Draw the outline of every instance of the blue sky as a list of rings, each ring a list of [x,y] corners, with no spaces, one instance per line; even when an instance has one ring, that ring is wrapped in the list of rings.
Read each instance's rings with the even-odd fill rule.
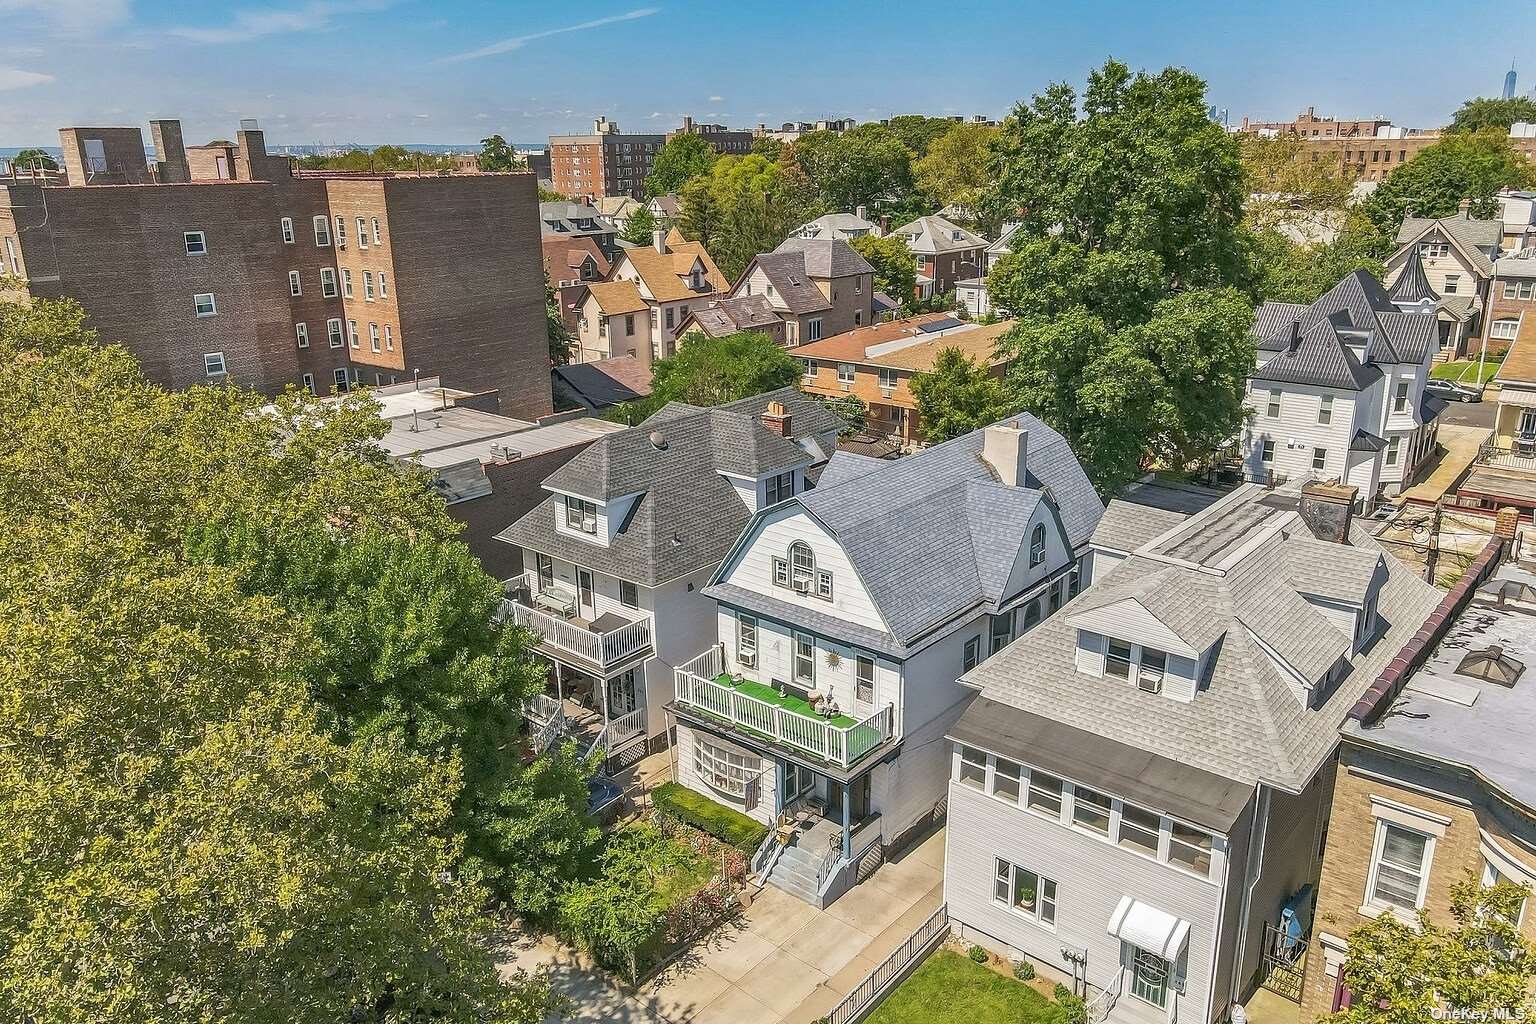
[[[484,0],[310,0],[237,3],[184,0],[0,0],[0,147],[56,143],[56,128],[70,124],[143,124],[153,117],[181,117],[189,144],[232,133],[239,117],[257,117],[273,143],[463,143],[497,131],[513,141],[537,141],[554,132],[585,130],[599,113],[634,131],[662,131],[686,114],[739,126],[842,115],[865,120],[905,112],[1001,114],[1054,79],[1081,83],[1088,69],[1112,55],[1136,67],[1187,66],[1209,81],[1211,102],[1258,119],[1286,119],[1307,105],[1336,116],[1384,116],[1413,127],[1441,124],[1464,97],[1497,94],[1510,60],[1536,39],[1536,6],[1524,3],[1468,9],[1447,18],[1443,1],[1327,3],[1316,0],[1157,3],[1153,0],[1058,0],[1046,3],[759,2],[643,0],[570,6]],[[1536,85],[1536,57],[1520,69],[1522,92]]]

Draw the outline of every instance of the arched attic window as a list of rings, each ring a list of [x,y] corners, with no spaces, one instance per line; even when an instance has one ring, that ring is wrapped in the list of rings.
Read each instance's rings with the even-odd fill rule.
[[[1044,524],[1037,524],[1032,528],[1030,543],[1029,566],[1033,567],[1041,564],[1045,561],[1046,553],[1046,530]]]
[[[802,541],[794,541],[788,549],[792,584],[798,589],[809,589],[815,579],[815,562],[814,555],[809,545]]]

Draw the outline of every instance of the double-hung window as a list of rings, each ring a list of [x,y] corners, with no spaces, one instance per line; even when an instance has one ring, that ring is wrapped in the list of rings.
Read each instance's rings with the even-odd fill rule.
[[[364,249],[368,248],[368,237],[365,218],[361,217],[357,217],[355,222],[357,231],[358,244],[360,248]]]
[[[385,324],[384,328],[385,346],[388,351],[394,351],[394,338],[392,325]]]
[[[320,269],[320,277],[322,289],[322,296],[328,298],[333,298],[337,296],[337,292],[336,277],[334,268],[325,267]]]
[[[302,296],[302,283],[300,271],[292,270],[288,272],[290,292],[291,296]]]
[[[346,234],[345,221],[344,217],[337,215],[335,218],[335,237],[337,249],[346,249]]]
[[[225,357],[223,352],[204,353],[205,367],[205,374],[211,378],[225,375],[226,371]]]
[[[1411,381],[1402,380],[1397,383],[1394,395],[1393,406],[1393,411],[1399,413],[1408,411],[1408,399]]]
[[[1173,821],[1171,828],[1169,851],[1169,862],[1202,877],[1209,877],[1212,857],[1213,838],[1210,833]]]
[[[296,322],[295,329],[297,348],[306,349],[309,347],[309,340],[307,327],[307,323],[303,322]]]
[[[1099,792],[1079,786],[1074,786],[1072,820],[1075,825],[1103,836],[1108,836],[1112,803],[1111,798]]]
[[[1128,804],[1122,803],[1118,845],[1155,857],[1158,855],[1160,829],[1160,816],[1153,812]]]
[[[816,596],[821,599],[831,601],[834,595],[833,573],[825,570],[817,570],[816,575]]]
[[[357,321],[354,319],[347,319],[347,330],[348,340],[351,348],[356,349],[360,348],[360,342]]]
[[[1268,394],[1267,408],[1266,413],[1269,418],[1275,418],[1279,416],[1281,412],[1281,392],[1277,389],[1271,389]]]
[[[773,505],[786,500],[794,495],[794,474],[792,470],[768,478],[766,488],[766,501],[768,505]]]
[[[1395,466],[1398,462],[1400,451],[1401,439],[1401,435],[1394,435],[1389,439],[1384,461],[1386,466]]]
[[[793,674],[796,682],[814,685],[815,679],[815,649],[814,638],[807,634],[795,632],[793,642]]]
[[[345,344],[342,326],[342,321],[338,318],[329,318],[327,322],[327,337],[330,348],[341,348]]]
[[[1428,836],[1390,822],[1378,821],[1368,903],[1413,912],[1422,906],[1432,841]]]
[[[1327,449],[1320,447],[1314,447],[1312,461],[1311,465],[1313,469],[1321,471],[1325,469],[1327,457]]]
[[[1328,425],[1331,421],[1332,409],[1334,400],[1334,396],[1330,394],[1326,394],[1321,397],[1317,422],[1321,425]]]
[[[808,544],[798,541],[792,544],[789,551],[792,582],[795,590],[809,592],[812,584],[815,570],[814,556]]]
[[[206,255],[208,251],[205,233],[201,231],[189,231],[184,233],[184,246],[186,255]]]
[[[372,238],[374,244],[377,245],[381,244],[381,238],[380,223],[378,217],[371,218]]]
[[[960,763],[958,779],[963,784],[984,792],[986,786],[987,758],[984,752],[975,748],[962,745],[960,749]]]
[[[804,366],[803,379],[809,382],[815,380],[818,372],[818,365],[816,360],[812,359],[807,359]]]
[[[1049,928],[1054,928],[1056,912],[1057,886],[1055,881],[1005,860],[996,858],[993,900]]]
[[[1021,791],[1022,765],[997,756],[994,760],[992,794],[1015,804],[1019,802]]]
[[[865,703],[873,703],[875,692],[875,660],[867,655],[855,655],[856,700]]]
[[[1030,769],[1026,804],[1031,809],[1059,820],[1063,801],[1063,780],[1036,769]]]
[[[343,295],[347,298],[354,298],[354,292],[352,274],[349,268],[341,268]]]
[[[738,656],[752,656],[756,654],[758,649],[758,622],[755,616],[744,614],[739,614],[737,620],[737,643]]]
[[[1274,459],[1274,446],[1275,444],[1273,440],[1265,440],[1261,442],[1260,455],[1261,463],[1267,465],[1272,463]]]
[[[888,395],[896,388],[898,381],[897,371],[892,368],[881,368],[879,371],[879,387]]]
[[[380,335],[378,323],[369,323],[369,327],[370,345],[371,351],[377,353],[381,351]]]
[[[333,370],[333,379],[335,389],[340,392],[345,392],[349,390],[349,381],[346,368],[342,367],[338,367]]]
[[[855,366],[851,363],[839,363],[837,369],[837,376],[839,385],[845,390],[850,389],[854,383],[855,379]]]
[[[536,553],[536,568],[537,586],[540,592],[547,592],[553,588],[555,576],[553,558],[548,553]]]
[[[1046,554],[1046,530],[1044,524],[1037,524],[1032,528],[1029,553],[1029,566],[1032,568],[1045,562]]]
[[[990,625],[989,644],[989,654],[996,654],[1005,647],[1012,640],[1013,624],[1013,613],[1009,612],[992,616]]]
[[[316,247],[326,247],[330,245],[329,223],[326,216],[314,216],[313,221],[313,228]]]
[[[199,293],[194,295],[194,312],[197,317],[202,318],[215,316],[217,312],[215,297],[212,293]]]
[[[378,279],[378,293],[380,298],[386,298],[388,294],[387,274],[381,270],[377,275]]]
[[[1107,675],[1129,680],[1133,658],[1133,649],[1130,643],[1112,638],[1107,641],[1105,660],[1105,671]]]
[[[369,302],[374,301],[375,297],[374,279],[372,271],[363,271],[364,295],[364,299]]]
[[[636,609],[639,607],[638,586],[633,581],[621,580],[619,584],[619,598],[620,604],[629,608]]]
[[[582,533],[595,536],[597,531],[597,512],[595,503],[587,500],[571,496],[564,496],[565,512],[565,523],[567,527]]]
[[[981,638],[980,635],[969,638],[964,645],[962,663],[963,671],[969,671],[975,668],[980,660]]]
[[[292,218],[288,217],[283,217],[280,221],[281,240],[285,244],[293,244],[295,240],[294,226]]]
[[[1154,693],[1161,692],[1166,670],[1167,654],[1160,650],[1142,647],[1137,676],[1138,687],[1144,691]]]

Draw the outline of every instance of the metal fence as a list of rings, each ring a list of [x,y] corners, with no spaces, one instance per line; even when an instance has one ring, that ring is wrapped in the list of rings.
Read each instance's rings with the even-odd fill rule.
[[[942,905],[895,950],[844,997],[827,1015],[828,1024],[853,1024],[875,1005],[893,983],[903,977],[910,966],[925,956],[949,933],[950,925],[946,905]]]

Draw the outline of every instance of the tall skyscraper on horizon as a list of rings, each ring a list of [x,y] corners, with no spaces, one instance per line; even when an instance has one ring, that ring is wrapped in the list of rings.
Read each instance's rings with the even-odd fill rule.
[[[1507,72],[1504,81],[1502,98],[1508,100],[1514,98],[1516,87],[1516,72],[1512,64],[1511,69]]]

